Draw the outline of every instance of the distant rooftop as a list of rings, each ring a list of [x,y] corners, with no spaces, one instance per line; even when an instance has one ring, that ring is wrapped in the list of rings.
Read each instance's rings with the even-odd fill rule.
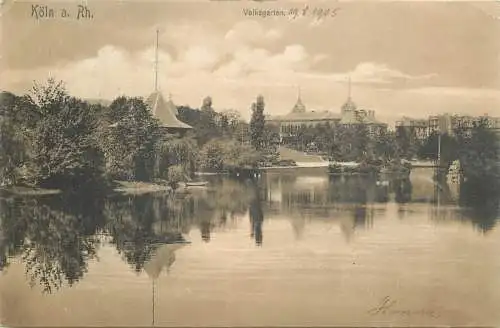
[[[428,119],[417,118],[413,118],[405,116],[404,116],[396,122],[396,125],[399,126],[408,126],[423,125],[427,125],[428,123]]]
[[[357,110],[344,111],[340,123],[349,125],[356,124],[386,124],[379,121],[375,118],[375,113],[373,110],[355,109]]]
[[[293,112],[293,111],[285,115],[274,116],[270,116],[269,119],[271,121],[308,121],[329,120],[340,120],[340,114],[335,113],[328,111],[319,111],[297,112]]]

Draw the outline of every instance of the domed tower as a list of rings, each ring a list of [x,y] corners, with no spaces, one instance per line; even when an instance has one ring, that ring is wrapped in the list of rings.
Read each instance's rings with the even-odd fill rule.
[[[348,97],[346,102],[342,105],[341,110],[341,115],[354,112],[357,108],[356,104],[352,101],[351,94],[351,79],[349,76],[348,83]]]
[[[298,94],[297,101],[292,110],[292,113],[302,113],[306,112],[306,108],[304,104],[302,103],[301,96],[301,91],[299,86],[298,90]]]

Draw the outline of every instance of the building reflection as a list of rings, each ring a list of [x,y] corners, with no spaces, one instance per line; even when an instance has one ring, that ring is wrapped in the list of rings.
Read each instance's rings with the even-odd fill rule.
[[[350,240],[356,228],[362,227],[367,228],[371,227],[375,211],[373,207],[376,203],[388,201],[389,187],[386,185],[380,185],[374,180],[357,176],[347,177],[330,177],[323,172],[315,174],[300,176],[295,175],[269,174],[266,181],[266,188],[268,197],[266,201],[270,210],[285,213],[291,222],[295,237],[300,238],[304,231],[306,223],[309,219],[321,218],[337,221],[346,240]],[[379,206],[379,210],[384,210]]]

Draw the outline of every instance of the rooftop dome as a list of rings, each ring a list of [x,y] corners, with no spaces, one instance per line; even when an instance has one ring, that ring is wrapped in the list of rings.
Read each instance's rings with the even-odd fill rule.
[[[354,103],[350,97],[349,97],[345,103],[341,106],[342,111],[352,111],[357,109],[357,107],[355,103]]]

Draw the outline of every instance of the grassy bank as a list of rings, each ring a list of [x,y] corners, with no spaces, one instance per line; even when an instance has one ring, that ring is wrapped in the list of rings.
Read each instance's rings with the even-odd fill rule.
[[[285,147],[280,147],[279,149],[280,159],[283,160],[292,160],[298,163],[320,163],[325,161],[321,158],[321,156],[314,155],[310,155]]]

